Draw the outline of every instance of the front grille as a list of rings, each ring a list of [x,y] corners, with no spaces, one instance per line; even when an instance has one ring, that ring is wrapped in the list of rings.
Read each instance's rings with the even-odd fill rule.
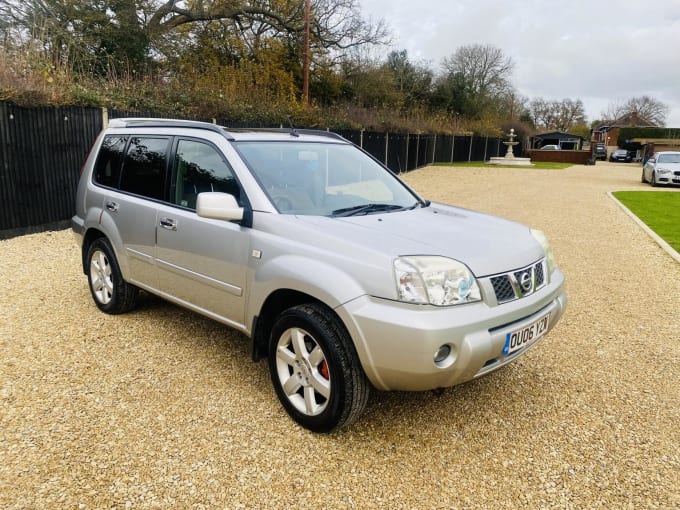
[[[491,282],[493,286],[497,301],[499,304],[505,302],[510,301],[516,298],[515,293],[510,282],[510,280],[506,275],[495,277],[491,277]]]
[[[519,270],[500,275],[493,276],[490,279],[496,298],[498,304],[509,302],[532,294],[537,290],[546,285],[546,276],[544,268],[544,260],[532,265]]]
[[[536,280],[536,284],[537,288],[538,288],[542,287],[545,282],[545,278],[543,265],[544,264],[540,263],[533,267],[535,267]]]

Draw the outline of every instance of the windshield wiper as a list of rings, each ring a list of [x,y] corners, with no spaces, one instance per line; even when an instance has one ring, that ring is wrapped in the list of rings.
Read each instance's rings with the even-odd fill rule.
[[[376,212],[399,210],[405,209],[404,207],[393,204],[369,203],[335,210],[330,214],[334,217],[342,217],[351,216]]]
[[[418,208],[425,208],[430,206],[431,202],[428,200],[420,201],[420,200],[413,205],[413,206],[407,208],[410,210]]]

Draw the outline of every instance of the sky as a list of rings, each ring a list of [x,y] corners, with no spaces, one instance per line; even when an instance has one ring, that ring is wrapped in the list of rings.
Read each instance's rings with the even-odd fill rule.
[[[411,62],[426,62],[435,71],[440,71],[442,59],[452,55],[459,47],[474,44],[491,45],[502,49],[505,56],[512,58],[514,65],[511,81],[519,93],[531,99],[537,97],[548,100],[579,99],[583,102],[588,122],[600,119],[610,104],[645,95],[665,103],[670,109],[666,119],[666,126],[680,128],[680,0],[615,0],[607,1],[575,0],[564,1],[520,0],[513,2],[497,0],[358,0],[364,18],[384,19],[392,35],[392,50],[407,50]]]

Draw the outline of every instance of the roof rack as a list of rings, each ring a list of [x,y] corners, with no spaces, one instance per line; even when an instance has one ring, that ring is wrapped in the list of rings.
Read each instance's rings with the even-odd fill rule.
[[[196,121],[177,119],[149,118],[116,118],[109,121],[109,126],[114,127],[126,128],[130,127],[139,128],[152,128],[173,127],[182,128],[203,129],[219,133],[232,141],[233,138],[228,135],[228,131],[224,127],[219,125],[201,121]]]

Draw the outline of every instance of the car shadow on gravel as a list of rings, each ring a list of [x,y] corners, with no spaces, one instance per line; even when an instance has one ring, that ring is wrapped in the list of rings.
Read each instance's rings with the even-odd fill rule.
[[[141,291],[138,306],[131,312],[124,315],[129,316],[135,316],[141,320],[149,321],[153,328],[153,323],[165,324],[172,323],[173,333],[173,340],[180,343],[184,349],[194,350],[198,354],[205,349],[212,349],[217,341],[223,352],[223,361],[242,360],[243,364],[253,365],[253,370],[259,372],[258,364],[252,363],[251,359],[251,340],[244,334],[219,322],[165,300],[157,296]],[[250,380],[255,380],[261,377],[254,375]]]

